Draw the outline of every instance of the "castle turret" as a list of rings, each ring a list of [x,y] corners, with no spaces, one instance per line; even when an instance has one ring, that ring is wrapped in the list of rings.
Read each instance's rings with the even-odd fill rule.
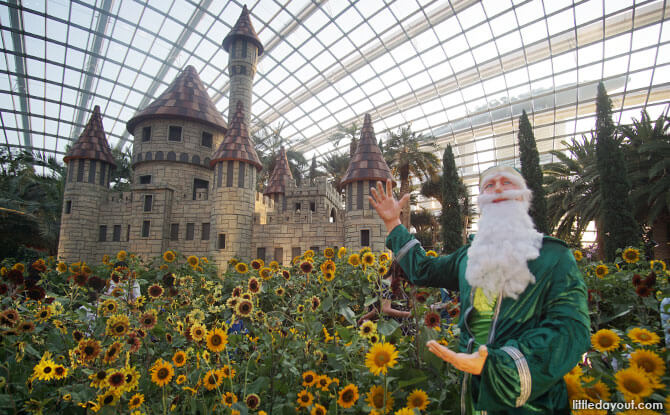
[[[133,148],[133,191],[130,222],[126,230],[130,243],[128,249],[149,257],[159,255],[167,249],[174,249],[184,253],[201,255],[211,246],[208,201],[212,178],[210,163],[214,149],[223,141],[227,126],[223,118],[212,102],[194,67],[188,65],[158,98],[135,115],[127,124],[128,131],[134,135]]]
[[[361,131],[361,138],[347,170],[338,187],[345,189],[346,196],[345,213],[345,247],[357,250],[367,245],[374,251],[385,250],[384,245],[386,230],[383,222],[371,205],[368,199],[370,187],[376,186],[377,181],[386,182],[387,179],[393,179],[391,172],[383,157],[376,140],[370,115],[366,113]]]
[[[289,183],[293,182],[293,178],[287,158],[285,150],[282,146],[280,151],[277,155],[274,168],[264,192],[264,195],[269,197],[274,200],[277,211],[282,211],[286,210],[286,188]]]
[[[223,40],[223,49],[229,53],[229,59],[228,66],[230,81],[229,112],[228,118],[229,123],[236,111],[235,104],[240,101],[245,109],[245,122],[248,127],[250,123],[253,79],[256,71],[257,60],[263,53],[263,47],[251,22],[248,9],[245,4],[237,22],[231,31]]]
[[[211,213],[211,222],[214,233],[211,256],[220,268],[225,268],[227,261],[233,257],[248,260],[251,256],[251,246],[257,172],[261,170],[262,166],[249,136],[245,120],[243,103],[238,101],[236,105],[236,110],[230,121],[229,129],[213,157],[211,165],[214,169],[214,192]]]
[[[106,199],[112,169],[117,168],[103,128],[100,107],[96,105],[92,114],[82,134],[67,153],[63,160],[67,166],[67,175],[64,193],[63,211],[61,219],[58,257],[67,262],[75,262],[81,260],[91,263],[97,263],[102,259],[97,257],[96,242],[107,239],[108,228],[99,225],[98,221],[100,206]]]

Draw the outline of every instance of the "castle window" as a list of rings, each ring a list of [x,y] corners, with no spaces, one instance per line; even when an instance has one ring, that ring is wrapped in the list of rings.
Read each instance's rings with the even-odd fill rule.
[[[167,153],[167,160],[170,161],[176,161],[176,153],[172,151],[171,151]]]
[[[316,253],[319,253],[320,251],[320,247],[318,246],[310,246],[312,247],[308,248]]]
[[[231,44],[230,56],[233,58],[235,57],[235,46],[236,42],[232,41]]]
[[[99,228],[99,240],[100,242],[104,242],[106,241],[106,237],[107,227],[106,225],[101,225]]]
[[[126,240],[126,241],[130,241],[130,225],[127,225]]]
[[[202,132],[201,145],[210,148],[212,148],[213,136],[211,133],[207,132]]]
[[[243,188],[244,188],[245,168],[245,163],[240,162],[239,164],[238,181],[238,187]]]
[[[96,166],[96,162],[95,160],[91,160],[89,165],[88,180],[89,183],[95,183]]]
[[[316,203],[314,202],[310,202],[310,210],[311,212],[315,212],[316,210]]]
[[[266,257],[266,248],[264,247],[258,247],[257,250],[257,258],[262,260],[264,261],[266,260],[265,255]]]
[[[356,209],[361,210],[359,209],[363,209],[363,191],[364,183],[360,180],[357,184],[357,198]]]
[[[223,164],[224,163],[217,163],[217,179],[216,183],[217,187],[221,187],[222,183]]]
[[[331,211],[329,219],[330,224],[331,223],[335,223],[336,221],[336,213],[335,208],[332,208]]]
[[[179,224],[177,223],[172,223],[170,227],[170,240],[172,241],[176,241],[178,240],[179,230]]]
[[[145,220],[142,224],[142,237],[144,238],[148,238],[150,233],[150,222],[149,220]]]
[[[152,195],[145,195],[144,202],[144,212],[150,212],[152,209],[152,205],[153,199]]]
[[[66,201],[65,210],[65,214],[70,214],[71,212],[72,205],[72,201],[71,200],[67,200],[69,201]]]
[[[107,165],[103,163],[101,163],[101,167],[100,178],[99,184],[102,186],[106,184]]]
[[[68,181],[71,182],[73,181],[74,177],[74,163],[70,163],[68,167]]]
[[[301,206],[300,202],[296,202],[298,203],[295,203],[295,211],[299,211],[301,210]]]
[[[244,40],[242,42],[242,47],[240,55],[241,58],[246,58],[247,56],[247,42],[248,41]]]
[[[350,182],[347,186],[346,194],[347,202],[347,211],[351,211],[352,209],[352,203],[353,197],[352,193],[353,189],[353,184],[351,183]]]
[[[246,67],[242,65],[238,66],[238,74],[246,75]]]
[[[209,240],[210,238],[210,223],[202,223],[202,229],[201,236],[201,240]]]
[[[209,182],[205,180],[195,178],[193,184],[193,200],[207,200],[208,198],[207,192],[209,187]],[[198,194],[201,194],[199,198]],[[202,194],[203,192],[204,190],[204,194]]]
[[[145,127],[143,127],[142,134],[142,142],[146,142],[150,141],[151,137],[151,127],[149,126]]]
[[[121,238],[121,225],[114,225],[113,230],[113,241],[115,242],[119,242]]]
[[[217,245],[218,249],[225,249],[226,243],[226,239],[225,234],[218,234],[218,238]]]
[[[162,151],[157,151],[155,155],[155,160],[160,161],[162,161],[164,159],[164,155]]]
[[[370,246],[370,232],[368,229],[364,229],[360,231],[361,237],[361,246]]]
[[[181,141],[182,139],[182,127],[180,126],[169,126],[168,136],[168,140],[171,141]]]
[[[232,161],[228,161],[227,173],[226,180],[226,187],[232,187],[233,185],[233,178],[234,166]]]
[[[299,247],[292,247],[292,258],[294,258],[301,255],[301,248]]]
[[[186,240],[193,240],[194,238],[194,223],[187,223],[186,234]]]
[[[274,256],[274,260],[280,263],[280,265],[283,261],[283,248],[279,247],[280,248],[275,248]]]
[[[139,177],[140,184],[151,184],[151,180],[152,176],[150,175],[144,175]]]
[[[79,159],[78,165],[77,178],[77,182],[83,182],[84,174],[84,172],[85,160],[81,159]]]

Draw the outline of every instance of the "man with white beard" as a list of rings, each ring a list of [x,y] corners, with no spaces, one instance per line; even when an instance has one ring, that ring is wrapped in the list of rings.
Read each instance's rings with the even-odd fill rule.
[[[454,352],[434,341],[427,342],[429,350],[464,373],[461,398],[461,414],[570,414],[564,375],[578,363],[582,354],[589,349],[590,321],[588,315],[586,288],[571,251],[562,241],[537,232],[528,213],[531,193],[520,173],[511,167],[492,167],[481,174],[479,203],[481,214],[477,234],[471,242],[447,256],[428,257],[420,244],[400,222],[400,211],[410,198],[407,194],[399,201],[393,198],[390,180],[371,189],[370,201],[388,229],[387,245],[413,284],[459,290],[461,302],[459,353]]]

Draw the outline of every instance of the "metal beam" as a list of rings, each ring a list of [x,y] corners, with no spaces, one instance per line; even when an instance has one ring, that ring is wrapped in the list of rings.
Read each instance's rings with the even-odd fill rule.
[[[88,108],[91,97],[91,89],[94,78],[93,74],[97,73],[98,58],[101,47],[109,20],[109,14],[112,8],[113,0],[104,0],[102,6],[102,10],[99,14],[94,36],[93,45],[88,61],[86,75],[84,81],[83,91],[80,96],[79,102],[77,106],[78,110],[74,127],[70,137],[70,141],[76,141],[82,129],[85,115],[91,111]]]
[[[153,80],[148,90],[144,92],[144,96],[138,106],[138,110],[143,109],[153,98],[156,91],[169,70],[172,66],[172,62],[176,60],[183,47],[188,40],[211,4],[213,0],[203,0],[199,4],[176,41],[174,46],[170,51]],[[122,149],[125,144],[128,140],[130,134],[124,128],[124,133],[115,148]]]
[[[10,0],[9,3],[10,24],[13,30],[11,36],[14,47],[14,51],[18,53],[14,54],[17,77],[16,75],[16,85],[19,95],[19,101],[21,109],[24,113],[21,118],[24,132],[23,133],[24,145],[27,147],[32,147],[32,142],[30,134],[31,129],[30,118],[26,114],[30,112],[29,104],[27,99],[26,68],[24,59],[25,53],[25,49],[23,35],[24,31],[21,11],[22,7],[20,0]]]

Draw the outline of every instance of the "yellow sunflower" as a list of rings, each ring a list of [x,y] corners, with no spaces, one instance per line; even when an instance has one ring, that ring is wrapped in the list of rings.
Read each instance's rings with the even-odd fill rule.
[[[106,364],[111,364],[117,360],[120,356],[123,348],[123,344],[119,342],[115,342],[110,345],[104,354],[103,361]]]
[[[598,278],[602,278],[608,274],[609,272],[607,265],[603,264],[601,264],[597,266],[595,270],[595,273]]]
[[[235,310],[234,310],[237,315],[241,317],[249,317],[253,311],[254,307],[252,302],[250,300],[246,299],[241,299],[236,306]]]
[[[384,395],[384,388],[381,386],[372,386],[370,390],[367,394],[367,398],[366,400],[369,406],[376,410],[383,410],[382,414],[383,413],[387,413],[391,411],[393,407],[394,400],[390,393],[388,392]]]
[[[173,362],[176,367],[180,367],[184,366],[187,360],[187,356],[185,352],[180,350],[179,350],[174,353],[172,360]]]
[[[280,267],[279,262],[273,260],[273,261],[270,262],[268,266],[275,272],[278,271]]]
[[[335,253],[334,249],[330,247],[324,249],[324,257],[330,259],[334,257]]]
[[[99,354],[101,349],[101,345],[97,340],[91,339],[87,339],[80,341],[77,348],[77,352],[84,363],[93,362]]]
[[[606,329],[602,329],[595,333],[591,337],[591,342],[594,348],[601,353],[613,351],[617,349],[619,345],[621,339],[616,333],[611,330]]]
[[[187,258],[187,262],[192,268],[196,268],[197,267],[199,263],[199,258],[196,256],[192,255]]]
[[[350,255],[348,259],[348,263],[352,266],[354,267],[358,267],[359,266],[361,262],[360,257],[358,254],[354,253],[355,254]]]
[[[651,377],[661,377],[665,372],[666,368],[665,363],[661,357],[653,351],[642,349],[638,349],[631,354],[630,359],[631,366],[636,366],[641,369]]]
[[[653,345],[659,343],[660,338],[657,334],[646,329],[636,327],[628,331],[627,335],[632,341],[642,345]]]
[[[236,373],[235,369],[233,368],[229,365],[224,365],[218,372],[222,378],[227,379],[232,379],[235,377]]]
[[[431,257],[436,257],[438,256],[437,252],[434,251],[434,250],[430,250],[426,252],[426,256]]]
[[[117,254],[117,260],[120,261],[125,261],[127,257],[127,252],[123,250],[119,250]]]
[[[306,387],[310,387],[314,385],[316,382],[318,376],[314,371],[310,370],[306,371],[302,375],[303,380],[302,385]]]
[[[640,259],[640,254],[638,250],[634,248],[628,248],[623,251],[622,256],[625,262],[630,263],[637,263]]]
[[[228,337],[225,331],[219,328],[215,328],[208,333],[206,338],[207,342],[207,347],[210,351],[215,352],[219,352],[224,350],[226,346],[228,341]]]
[[[249,269],[246,263],[240,262],[239,262],[235,265],[235,269],[238,273],[242,274],[246,274],[247,273]]]
[[[339,259],[343,258],[347,251],[345,247],[341,247],[338,249],[337,256]]]
[[[245,399],[245,403],[248,408],[252,410],[256,410],[259,407],[260,403],[260,399],[259,395],[253,393],[248,395]]]
[[[381,263],[385,263],[389,261],[390,259],[390,257],[388,253],[387,252],[383,252],[379,254],[379,262]]]
[[[62,274],[68,270],[68,268],[67,264],[63,262],[59,262],[56,268],[58,272]]]
[[[398,353],[394,345],[387,343],[375,343],[366,355],[366,359],[365,364],[374,375],[379,375],[380,373],[387,374],[388,368],[392,368],[397,362]]]
[[[425,410],[429,403],[428,395],[424,391],[419,389],[415,389],[407,398],[407,407],[411,409],[415,408],[421,410],[421,411]]]
[[[313,401],[313,394],[307,391],[307,390],[303,390],[297,394],[297,402],[300,407],[308,408],[312,403]]]
[[[203,384],[207,390],[212,390],[220,386],[224,378],[220,375],[219,370],[213,369],[206,373],[203,379]]]
[[[362,263],[367,266],[372,266],[375,262],[375,257],[373,253],[369,252],[365,252],[362,257]]]
[[[652,385],[645,372],[639,368],[634,366],[616,372],[615,376],[617,388],[624,396],[625,400],[633,400],[640,401],[644,398],[652,394],[653,390]]]
[[[221,403],[229,407],[233,407],[231,406],[238,401],[238,399],[236,395],[231,392],[224,392],[226,393],[222,395]]]
[[[125,315],[118,314],[111,317],[107,320],[106,330],[106,334],[116,337],[120,337],[126,335],[129,329],[130,323],[128,317]]]
[[[264,280],[270,280],[272,277],[272,269],[268,267],[262,267],[259,271],[259,276]]]
[[[309,249],[303,254],[303,258],[313,258],[315,254],[314,250],[310,249]]]
[[[600,401],[609,401],[611,396],[609,388],[606,384],[601,381],[594,382],[595,379],[593,377],[585,376],[581,379],[583,383],[583,390],[586,398],[590,401],[596,403]]]
[[[176,258],[176,254],[172,251],[170,250],[164,252],[163,257],[164,261],[169,263],[173,262]]]
[[[124,389],[127,393],[137,388],[139,383],[139,380],[141,376],[138,370],[134,366],[130,367],[131,366],[127,366],[121,371],[125,376],[126,385],[125,385]]]
[[[576,261],[578,262],[582,260],[583,259],[583,255],[581,251],[576,249],[573,251],[573,255]]]
[[[349,408],[356,404],[359,398],[359,392],[357,386],[353,384],[349,384],[339,391],[337,403],[343,408]]]
[[[135,409],[141,406],[141,405],[145,400],[144,394],[138,393],[131,397],[129,403],[128,402],[129,408],[130,409]]]
[[[158,386],[162,387],[168,384],[171,380],[174,374],[174,370],[172,365],[168,362],[167,362],[159,358],[152,366],[150,370],[151,374],[151,378],[152,382]]]
[[[314,405],[310,413],[310,415],[326,415],[327,412],[326,409],[323,405],[317,403],[317,404]]]
[[[335,273],[333,272],[328,271],[323,273],[323,277],[325,281],[330,282],[335,278]]]
[[[107,299],[109,300],[104,301],[101,306],[102,311],[105,316],[116,312],[118,308],[116,301],[112,299]]]
[[[187,379],[185,375],[181,374],[183,375],[179,375],[176,379],[176,383],[179,385],[183,384]]]
[[[37,378],[42,381],[49,381],[55,377],[55,369],[56,365],[54,361],[48,358],[43,357],[39,363],[34,367],[33,372],[33,376]]]
[[[98,403],[99,407],[106,406],[115,406],[118,402],[121,396],[117,392],[113,390],[106,391],[107,392],[97,396]]]
[[[566,386],[568,397],[571,400],[575,400],[584,399],[585,393],[581,385],[580,378],[577,376],[569,374],[566,374],[563,379],[564,379]]]
[[[651,260],[650,263],[650,267],[652,270],[657,272],[662,271],[666,271],[667,267],[666,263],[664,261],[660,260]]]
[[[359,330],[359,334],[364,337],[368,338],[372,335],[376,333],[377,329],[377,324],[369,320],[364,322],[361,326]]]

